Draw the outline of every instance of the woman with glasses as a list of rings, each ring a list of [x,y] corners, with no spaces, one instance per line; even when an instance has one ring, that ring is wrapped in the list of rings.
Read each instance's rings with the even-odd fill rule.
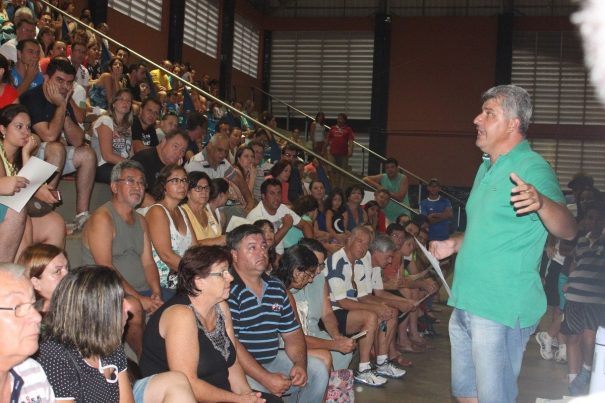
[[[150,207],[145,216],[149,229],[152,246],[153,257],[159,271],[163,297],[169,297],[173,295],[176,288],[176,274],[181,258],[185,252],[194,242],[194,237],[187,215],[179,205],[187,197],[188,179],[184,168],[176,164],[171,164],[164,167],[159,173],[151,193],[157,203]]]
[[[99,116],[94,122],[92,126],[93,135],[91,141],[91,145],[96,153],[98,163],[95,180],[98,182],[109,183],[113,166],[121,161],[129,158],[133,155],[131,128],[133,116],[132,111],[132,95],[129,89],[119,89],[115,94],[109,107],[109,113]]]
[[[91,265],[78,268],[66,276],[58,285],[51,299],[49,312],[44,319],[45,332],[40,347],[38,360],[44,369],[58,401],[81,403],[91,402],[194,402],[190,387],[185,377],[177,373],[167,373],[137,381],[134,386],[134,394],[127,373],[127,361],[122,342],[123,329],[127,319],[129,307],[125,300],[120,278],[116,271],[104,266]]]
[[[143,349],[140,365],[143,375],[148,376],[169,370],[182,372],[189,380],[197,401],[214,402],[248,402],[281,401],[273,397],[252,391],[236,356],[235,337],[229,308],[225,301],[228,297],[233,276],[228,271],[231,261],[231,254],[225,249],[219,246],[194,246],[185,253],[179,265],[177,295],[155,312],[149,320],[144,336]]]
[[[308,345],[308,354],[315,356],[323,361],[329,372],[332,368],[332,358],[327,344],[321,339],[319,343],[315,342],[316,337],[310,335],[311,327],[316,324],[310,322],[312,316],[310,311],[311,305],[319,302],[323,302],[323,297],[318,301],[310,301],[306,297],[306,289],[313,281],[316,275],[320,274],[319,260],[312,250],[305,246],[301,245],[295,245],[285,250],[279,261],[277,269],[273,271],[272,275],[281,280],[288,291],[288,295],[291,304],[295,310],[298,320],[305,335],[305,340]],[[349,347],[348,352],[354,348],[355,342],[349,339],[343,337]],[[334,344],[339,343],[336,340]],[[297,295],[296,299],[293,295]]]
[[[52,294],[59,283],[65,276],[68,272],[69,268],[67,259],[64,251],[56,246],[47,244],[34,244],[25,249],[21,255],[18,263],[26,268],[35,291],[37,300],[36,304],[39,311],[43,313],[48,311]]]
[[[181,206],[188,217],[192,227],[195,237],[199,245],[225,245],[225,236],[221,234],[221,230],[219,222],[215,219],[214,215],[207,209],[211,186],[211,181],[209,177],[205,172],[197,171],[193,171],[188,174],[188,185],[187,202]]]

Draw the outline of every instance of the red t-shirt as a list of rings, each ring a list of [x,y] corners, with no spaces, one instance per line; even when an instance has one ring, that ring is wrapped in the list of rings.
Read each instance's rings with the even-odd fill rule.
[[[6,84],[2,93],[0,96],[0,108],[3,108],[8,105],[13,103],[18,97],[19,95],[16,90],[12,85],[8,84]]]
[[[354,140],[354,134],[352,130],[349,126],[339,127],[337,124],[330,129],[328,133],[328,140],[330,143],[330,153],[335,156],[348,156],[348,142]]]

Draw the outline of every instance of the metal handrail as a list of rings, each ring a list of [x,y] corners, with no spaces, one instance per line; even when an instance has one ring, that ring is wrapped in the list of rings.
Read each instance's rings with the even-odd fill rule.
[[[189,87],[195,90],[201,94],[228,109],[236,112],[254,123],[257,127],[261,127],[265,130],[270,132],[288,143],[295,145],[299,148],[302,148],[306,153],[311,155],[323,162],[336,169],[341,173],[366,187],[376,191],[377,189],[366,183],[361,179],[344,169],[334,164],[322,156],[294,141],[275,130],[218,98],[198,87],[192,83],[185,80],[168,70],[125,45],[80,21],[78,18],[67,13],[45,0],[40,0],[45,4],[65,17],[69,18],[78,24],[113,43],[115,45],[128,49],[131,55],[135,56]],[[419,212],[408,205],[402,203],[395,199],[391,198],[392,201],[409,211],[419,215]]]
[[[315,118],[303,111],[273,95],[257,87],[253,87],[253,88],[274,99],[288,108],[311,120],[314,122],[317,120]],[[398,165],[399,170],[405,173],[405,174],[414,178],[420,182],[425,184],[429,184],[429,181]],[[373,155],[379,158],[383,161],[387,161],[387,158],[377,153],[358,142],[354,141],[354,144],[359,147]],[[464,201],[461,200],[455,196],[444,190],[441,190],[440,192],[462,205],[465,205]],[[323,126],[328,129],[332,128],[325,124]]]

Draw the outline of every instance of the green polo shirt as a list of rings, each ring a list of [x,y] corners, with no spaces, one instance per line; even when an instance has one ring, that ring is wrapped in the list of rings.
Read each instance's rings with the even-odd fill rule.
[[[546,300],[539,274],[539,265],[547,235],[547,231],[536,212],[517,217],[510,202],[511,190],[515,185],[509,177],[513,171],[524,181],[535,186],[540,193],[558,203],[564,203],[564,198],[557,179],[550,165],[538,154],[531,149],[528,142],[524,140],[513,148],[509,153],[500,156],[492,166],[488,158],[479,168],[466,206],[467,218],[467,229],[457,258],[451,297],[448,304],[457,308],[510,327],[515,327],[518,321],[521,327],[527,327],[537,323],[546,310]]]

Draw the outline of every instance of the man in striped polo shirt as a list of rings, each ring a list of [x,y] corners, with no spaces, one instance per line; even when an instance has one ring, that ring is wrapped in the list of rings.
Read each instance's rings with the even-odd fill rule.
[[[596,333],[599,326],[605,326],[605,238],[602,232],[605,225],[605,206],[602,202],[588,205],[581,223],[589,232],[577,242],[568,280],[564,287],[566,302],[561,332],[568,337],[567,342],[569,390],[571,395],[575,396],[587,393],[590,380]]]
[[[278,280],[265,274],[268,263],[267,246],[261,230],[253,225],[243,225],[230,232],[227,236],[227,245],[231,251],[233,259],[232,273],[234,277],[228,301],[232,317],[235,334],[237,338],[236,346],[238,358],[246,374],[252,389],[286,397],[286,401],[313,402],[322,401],[329,377],[327,369],[319,359],[307,355],[305,340],[288,299],[284,285]],[[283,341],[284,348],[280,350],[280,336]]]

